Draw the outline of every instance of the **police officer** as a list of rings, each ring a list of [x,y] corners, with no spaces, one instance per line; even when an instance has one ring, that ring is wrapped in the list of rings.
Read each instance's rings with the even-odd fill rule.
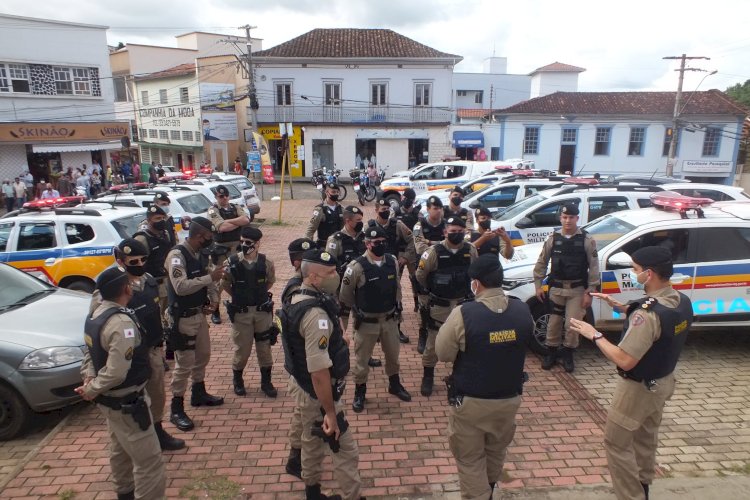
[[[167,275],[165,265],[167,255],[173,247],[172,241],[170,237],[168,217],[166,212],[159,206],[153,205],[147,209],[147,223],[145,227],[134,234],[133,238],[143,245],[147,251],[147,258],[144,269],[159,283],[159,304],[162,318],[165,314],[167,309]]]
[[[94,401],[106,418],[111,439],[110,458],[113,481],[118,498],[122,500],[141,498],[165,498],[165,471],[158,439],[152,423],[148,405],[148,398],[144,396],[143,389],[149,376],[149,345],[144,342],[143,333],[134,314],[126,308],[133,295],[127,273],[118,266],[104,271],[96,280],[103,302],[87,317],[85,325],[85,342],[88,348],[83,366],[93,366],[95,376],[82,370],[83,384],[74,391],[87,401]]]
[[[315,248],[315,244],[312,239],[304,238],[299,238],[292,241],[288,246],[289,259],[295,271],[294,275],[290,278],[282,292],[282,303],[287,303],[294,292],[301,286],[302,280],[301,269],[302,255],[309,250]]]
[[[165,192],[159,192],[154,197],[153,204],[161,208],[167,215],[167,227],[166,229],[168,233],[170,244],[170,248],[173,248],[179,241],[179,237],[176,228],[176,223],[174,219],[170,214],[170,210],[171,200]],[[191,219],[184,215],[183,221]],[[143,226],[141,229],[145,229]]]
[[[184,411],[184,397],[187,387],[188,379],[192,378],[191,406],[217,406],[223,404],[223,398],[210,395],[206,391],[204,379],[211,352],[208,324],[204,315],[209,314],[216,309],[218,300],[216,284],[224,273],[223,267],[216,267],[209,272],[207,256],[200,250],[207,250],[213,242],[214,227],[209,220],[203,217],[196,217],[191,223],[188,237],[185,242],[177,245],[167,257],[169,311],[172,319],[172,325],[170,337],[172,346],[175,352],[175,366],[172,374],[171,387],[172,395],[170,420],[179,430],[186,431],[194,429],[194,423]]]
[[[282,308],[282,338],[285,355],[285,367],[291,376],[290,383],[294,387],[295,403],[302,420],[302,473],[307,499],[321,499],[330,498],[320,492],[323,459],[327,449],[331,447],[335,478],[345,499],[359,499],[361,486],[358,470],[358,448],[344,415],[340,399],[343,391],[344,380],[349,370],[349,351],[338,319],[337,302],[333,296],[339,287],[339,278],[336,268],[336,259],[327,252],[315,249],[305,252],[301,266],[303,282],[300,288]]]
[[[474,227],[474,217],[472,212],[466,208],[460,207],[464,200],[464,190],[459,186],[455,186],[452,190],[449,196],[449,205],[444,208],[444,218],[446,219],[452,216],[457,216],[464,220],[466,227],[470,228]]]
[[[228,255],[235,252],[239,244],[241,229],[252,222],[252,216],[248,215],[240,205],[229,202],[229,192],[226,186],[219,185],[215,191],[216,202],[208,211],[208,217],[215,228],[214,234],[215,250],[215,265],[222,266]],[[218,303],[211,316],[213,324],[220,324],[221,320]]]
[[[401,384],[399,374],[399,318],[401,311],[401,290],[398,271],[398,263],[395,256],[387,252],[388,244],[386,232],[378,225],[368,227],[365,231],[366,252],[348,265],[343,278],[339,298],[341,304],[351,308],[355,317],[354,333],[356,364],[354,370],[355,394],[353,404],[353,410],[358,413],[363,411],[365,404],[366,384],[369,371],[368,363],[371,357],[376,342],[379,338],[385,355],[385,371],[389,381],[388,391],[403,401],[411,401],[411,396]]]
[[[578,346],[579,336],[568,328],[570,318],[582,319],[592,300],[590,293],[598,290],[600,279],[596,242],[577,226],[579,211],[577,203],[562,206],[560,217],[562,227],[551,234],[545,242],[533,272],[536,295],[540,302],[545,303],[545,294],[542,283],[547,274],[548,264],[551,260],[551,271],[549,277],[549,297],[551,308],[550,318],[548,323],[545,343],[549,351],[542,361],[542,369],[549,370],[555,365],[558,358],[562,360],[565,371],[569,373],[574,371],[574,351]],[[560,349],[564,318],[567,319],[565,327],[565,336]]]
[[[427,249],[421,257],[416,274],[416,278],[424,290],[429,294],[428,303],[429,310],[427,343],[423,354],[423,377],[421,387],[421,394],[428,397],[432,394],[434,379],[434,368],[437,362],[435,350],[435,339],[439,328],[445,321],[451,310],[471,296],[470,281],[468,271],[470,265],[477,257],[476,248],[464,240],[465,230],[465,223],[460,217],[452,216],[445,221],[444,240]]]
[[[507,259],[511,259],[514,253],[514,249],[510,238],[504,228],[500,228],[494,231],[491,230],[491,213],[488,209],[483,207],[475,210],[476,225],[477,231],[471,231],[470,240],[477,249],[479,255],[490,253],[496,256],[501,255]]]
[[[413,231],[415,226],[419,219],[421,208],[421,204],[415,205],[416,193],[412,188],[406,188],[402,194],[402,198],[399,206],[394,211],[394,217],[405,225],[408,229]],[[415,260],[412,262],[407,262],[406,266],[408,270],[410,283],[415,284],[416,258],[417,253],[415,245]],[[419,302],[417,290],[412,285],[412,291],[414,302],[414,312],[419,311]],[[400,267],[400,274],[403,275],[403,267]]]
[[[533,335],[534,323],[528,306],[520,300],[507,297],[501,289],[503,274],[498,258],[492,254],[485,254],[477,258],[470,266],[468,271],[475,300],[463,304],[453,310],[439,330],[436,341],[436,350],[439,361],[454,363],[452,377],[454,403],[449,416],[448,434],[450,447],[457,464],[462,498],[491,498],[494,487],[501,476],[507,449],[513,438],[515,430],[515,418],[520,405],[524,375],[525,351]]]
[[[366,249],[361,232],[364,226],[362,210],[355,206],[348,206],[343,210],[344,222],[343,228],[330,236],[324,249],[336,259],[337,267],[340,276],[342,276],[349,262],[355,258],[363,254]],[[342,307],[341,314],[345,329],[348,327],[349,307]]]
[[[638,288],[644,288],[647,296],[628,304],[621,304],[608,295],[597,293],[591,295],[604,300],[617,311],[627,313],[619,345],[611,343],[591,325],[575,318],[571,319],[571,329],[595,343],[605,356],[616,365],[620,378],[617,384],[605,427],[604,441],[609,469],[617,499],[648,499],[650,485],[655,475],[657,436],[665,404],[672,396],[675,386],[674,371],[693,320],[693,310],[690,298],[672,288],[670,281],[673,271],[672,253],[664,247],[642,247],[632,254],[633,268],[631,272],[631,283]]]
[[[342,207],[338,202],[340,191],[338,185],[333,183],[327,185],[325,189],[325,199],[319,204],[314,207],[313,214],[305,234],[305,238],[313,239],[317,231],[317,238],[316,242],[319,248],[324,248],[330,236],[342,229],[344,218]]]
[[[240,251],[231,255],[222,282],[222,287],[231,297],[231,301],[225,302],[232,325],[231,335],[235,346],[232,364],[234,394],[241,396],[246,395],[243,373],[252,350],[253,341],[256,345],[256,352],[261,374],[261,389],[267,397],[276,398],[277,392],[271,381],[273,362],[270,346],[276,343],[278,331],[273,322],[273,303],[269,292],[275,281],[275,270],[273,262],[259,251],[262,234],[261,230],[251,226],[241,228]]]
[[[433,245],[443,240],[445,236],[445,222],[443,218],[443,204],[437,196],[431,196],[426,203],[427,217],[420,216],[419,220],[414,227],[413,234],[416,253],[422,255]],[[427,292],[416,279],[416,269],[412,281],[412,288],[418,295],[420,319],[419,333],[417,349],[420,354],[424,353],[428,335],[429,309]]]

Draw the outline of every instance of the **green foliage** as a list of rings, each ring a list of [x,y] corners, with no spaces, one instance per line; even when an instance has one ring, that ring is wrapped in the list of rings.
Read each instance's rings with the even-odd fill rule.
[[[750,107],[750,79],[741,84],[739,83],[726,89],[726,93],[732,98],[741,104],[747,107]]]
[[[58,493],[58,498],[61,500],[72,500],[75,498],[76,494],[75,490],[70,489],[66,489],[61,491]]]
[[[197,500],[203,498],[208,498],[216,500],[231,500],[248,498],[242,494],[240,485],[230,480],[224,476],[215,476],[208,474],[202,474],[180,490],[180,497],[192,500]]]

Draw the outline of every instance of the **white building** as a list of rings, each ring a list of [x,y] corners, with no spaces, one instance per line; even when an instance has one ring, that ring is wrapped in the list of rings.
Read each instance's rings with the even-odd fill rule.
[[[536,168],[587,174],[599,173],[603,176],[620,173],[653,175],[665,173],[672,130],[672,117],[675,99],[675,92],[558,92],[533,99],[493,112],[493,119],[500,123],[500,156],[535,160]],[[718,90],[683,93],[683,107],[680,116],[674,175],[701,182],[733,183],[742,128],[747,111]]]
[[[279,144],[273,135],[280,122],[293,122],[295,136],[304,135],[304,168],[296,151],[292,151],[293,175],[309,175],[313,167],[335,165],[344,172],[370,161],[387,170],[401,170],[410,165],[455,154],[448,135],[452,114],[452,70],[462,57],[441,52],[386,29],[316,29],[270,49],[253,53],[259,106],[258,117],[262,134],[268,138],[275,170],[279,171],[281,160]]]
[[[4,15],[0,15],[0,45],[3,49],[0,59],[0,178],[12,178],[29,168],[36,180],[55,180],[63,169],[80,167],[96,161],[103,165],[108,162],[108,152],[121,149],[121,139],[129,137],[130,132],[126,123],[115,121],[113,88],[110,84],[111,74],[107,48],[106,33],[108,27]]]

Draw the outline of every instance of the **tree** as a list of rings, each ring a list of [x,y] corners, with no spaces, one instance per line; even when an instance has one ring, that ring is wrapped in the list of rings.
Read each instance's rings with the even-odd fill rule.
[[[726,93],[733,99],[744,106],[750,107],[750,80],[746,80],[743,85],[739,83],[726,89]]]

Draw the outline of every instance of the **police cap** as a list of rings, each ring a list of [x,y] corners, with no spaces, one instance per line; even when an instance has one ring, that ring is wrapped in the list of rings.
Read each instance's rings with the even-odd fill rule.
[[[387,238],[387,234],[383,228],[377,225],[374,225],[367,228],[364,232],[365,239],[371,240],[378,238]]]
[[[480,207],[475,210],[475,216],[484,216],[491,217],[491,213],[488,208],[484,207]]]
[[[446,225],[455,225],[464,228],[466,227],[465,221],[461,217],[455,216],[451,216],[446,219]]]
[[[219,185],[216,189],[215,194],[218,195],[228,196],[229,195],[229,191],[227,187],[223,185]]]
[[[261,230],[255,227],[247,225],[243,227],[241,231],[241,237],[247,239],[258,242],[261,239],[263,235]]]
[[[462,196],[464,196],[464,190],[458,185],[457,185],[452,188],[451,193],[458,193]]]
[[[346,208],[345,206],[343,213],[346,215],[363,215],[363,214],[362,210],[358,207],[354,206],[347,206]]]
[[[501,286],[503,279],[503,270],[499,260],[498,256],[491,253],[487,253],[480,256],[470,264],[468,272],[470,279],[476,279],[484,286],[488,288],[496,288]]]
[[[326,188],[331,189],[339,190],[340,188],[339,184],[335,182],[329,182],[331,183],[327,183]]]
[[[117,248],[121,255],[126,257],[131,256],[145,256],[149,254],[148,250],[145,245],[133,238],[128,238],[121,241],[117,246]]]
[[[427,206],[428,208],[433,207],[443,208],[443,204],[441,200],[436,196],[432,196],[428,198],[427,202]]]
[[[299,238],[294,240],[289,244],[288,248],[289,254],[296,253],[305,252],[311,249],[315,248],[315,243],[311,240],[307,238]]]
[[[403,196],[408,199],[415,200],[416,198],[416,192],[411,188],[406,188],[403,193]]]
[[[170,203],[170,199],[166,193],[164,192],[158,192],[154,197],[154,202],[160,202],[158,201]]]
[[[201,216],[199,216],[192,219],[190,227],[192,232],[193,227],[196,225],[212,233],[215,229],[214,225],[212,224],[210,220]]]
[[[119,266],[115,266],[107,269],[100,274],[96,281],[96,288],[100,291],[101,295],[104,300],[113,300],[119,298],[123,286],[128,280],[128,276],[125,270]]]
[[[302,257],[302,261],[309,262],[330,267],[336,266],[336,260],[331,254],[324,250],[316,249],[312,249],[305,252]]]
[[[562,207],[561,211],[561,215],[568,215],[575,216],[579,215],[579,209],[577,204],[567,204]]]
[[[385,198],[379,197],[376,202],[376,205],[390,208],[390,203]]]
[[[653,266],[657,266],[672,263],[672,255],[670,251],[664,247],[654,246],[647,246],[639,249],[634,252],[631,257],[632,261],[644,268]]]
[[[162,215],[166,216],[167,214],[161,207],[156,205],[153,205],[148,208],[147,213],[147,218],[150,218],[155,216]]]

